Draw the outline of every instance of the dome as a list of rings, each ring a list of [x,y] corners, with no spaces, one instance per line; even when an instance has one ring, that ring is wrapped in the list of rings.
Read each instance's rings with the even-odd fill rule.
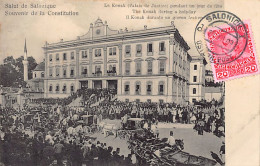
[[[35,68],[34,71],[45,71],[45,62],[43,62],[39,63]]]

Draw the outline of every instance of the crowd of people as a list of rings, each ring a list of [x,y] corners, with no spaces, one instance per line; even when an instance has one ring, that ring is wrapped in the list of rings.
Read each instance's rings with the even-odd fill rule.
[[[120,149],[107,146],[106,143],[102,143],[82,133],[70,134],[65,130],[70,126],[74,126],[78,119],[74,119],[70,115],[72,112],[76,114],[80,111],[76,109],[64,109],[62,115],[59,109],[49,107],[45,108],[28,108],[20,110],[16,110],[12,108],[4,108],[0,110],[1,116],[1,129],[0,134],[1,138],[0,145],[1,154],[0,162],[1,162],[7,165],[26,165],[26,166],[31,165],[62,165],[62,161],[67,161],[67,165],[80,166],[85,163],[88,165],[101,165],[106,162],[106,165],[132,165],[132,154],[125,156],[120,155]],[[61,118],[61,121],[59,116],[70,117],[64,130],[62,123],[65,118]],[[26,119],[28,115],[32,115],[32,121]],[[28,127],[29,131],[24,130]],[[45,115],[45,110],[48,113]]]
[[[69,127],[76,127],[82,115],[93,115],[95,125],[104,119],[114,119],[123,120],[125,115],[134,118],[142,118],[149,122],[150,129],[152,129],[151,124],[166,123],[195,123],[194,129],[198,130],[198,134],[203,134],[203,131],[218,133],[218,128],[224,125],[224,110],[217,107],[193,107],[189,106],[181,107],[174,104],[167,103],[163,104],[151,103],[120,102],[122,101],[112,100],[114,93],[107,90],[81,90],[69,97],[74,99],[78,97],[82,97],[84,101],[92,101],[85,103],[85,107],[68,107],[66,102],[62,101],[55,104],[40,104],[36,107],[26,106],[22,109],[18,109],[2,107],[0,110],[0,124],[1,128],[0,133],[1,138],[0,147],[1,153],[0,162],[9,165],[16,165],[17,162],[20,165],[60,165],[62,161],[67,161],[67,165],[81,165],[85,163],[88,165],[101,165],[107,163],[104,165],[131,165],[136,163],[135,154],[132,153],[127,156],[120,155],[120,149],[115,149],[90,137],[83,133],[72,134],[67,131]],[[36,103],[46,103],[48,99],[35,100]],[[97,105],[93,106],[90,105],[102,99]],[[199,123],[203,121],[204,125]]]

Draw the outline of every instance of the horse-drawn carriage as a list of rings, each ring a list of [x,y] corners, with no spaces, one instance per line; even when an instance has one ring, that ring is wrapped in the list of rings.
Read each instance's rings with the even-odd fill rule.
[[[195,156],[181,150],[171,150],[173,149],[166,147],[168,148],[160,149],[160,156],[158,156],[161,162],[162,162],[166,165],[179,165],[196,166],[213,166],[217,164],[217,162],[213,160],[200,156]]]
[[[131,137],[135,135],[135,134],[139,135],[143,133],[144,133],[144,129],[143,128],[145,121],[145,119],[141,118],[129,118],[127,121],[127,123],[123,125],[123,128],[117,131],[117,134],[119,138],[129,140],[130,138]]]
[[[216,165],[216,161],[204,157],[192,155],[188,153],[183,151],[184,147],[184,145],[183,140],[180,140],[176,139],[175,144],[176,145],[170,146],[167,142],[167,138],[160,139],[152,137],[147,138],[147,134],[146,134],[142,136],[133,137],[132,139],[128,140],[129,148],[132,151],[136,154],[138,161],[141,165],[164,165],[169,166],[173,165],[190,166],[212,166]],[[145,131],[148,132],[150,131]]]
[[[89,134],[93,134],[97,129],[97,125],[94,120],[94,116],[92,115],[81,115],[78,119],[74,124],[74,125],[68,128],[67,130],[68,134],[74,134],[72,135],[79,133]]]
[[[94,124],[94,120],[93,115],[82,115],[81,118],[82,119],[84,124],[88,126],[90,126]]]

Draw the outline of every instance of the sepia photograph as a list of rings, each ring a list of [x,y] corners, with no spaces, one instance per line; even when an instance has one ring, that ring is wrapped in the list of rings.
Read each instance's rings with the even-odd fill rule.
[[[226,85],[238,78],[246,79],[259,73],[259,66],[251,22],[231,11],[226,11],[224,0],[211,1],[169,0],[160,1],[153,0],[135,1],[69,0],[13,0],[1,2],[0,27],[0,154],[0,166],[7,166],[151,166],[225,166],[226,162],[226,118],[227,92],[231,93]],[[236,105],[234,100],[227,100]]]

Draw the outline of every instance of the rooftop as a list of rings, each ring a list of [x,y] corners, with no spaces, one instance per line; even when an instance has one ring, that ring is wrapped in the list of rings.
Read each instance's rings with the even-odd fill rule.
[[[46,42],[46,45],[42,48],[47,49],[53,49],[63,47],[72,47],[89,44],[111,41],[119,41],[131,39],[150,37],[174,34],[173,35],[176,41],[180,42],[184,48],[188,51],[190,48],[179,32],[175,27],[173,22],[172,21],[170,26],[159,27],[153,28],[147,28],[147,25],[144,25],[144,29],[137,30],[133,30],[131,31],[126,28],[125,29],[115,30],[110,29],[105,20],[104,24],[103,21],[99,18],[95,21],[94,25],[92,22],[90,25],[89,31],[86,34],[82,36],[78,36],[76,40],[63,41],[63,39],[60,40],[60,42],[50,44]]]
[[[45,71],[45,62],[42,62],[38,64],[33,71]]]

